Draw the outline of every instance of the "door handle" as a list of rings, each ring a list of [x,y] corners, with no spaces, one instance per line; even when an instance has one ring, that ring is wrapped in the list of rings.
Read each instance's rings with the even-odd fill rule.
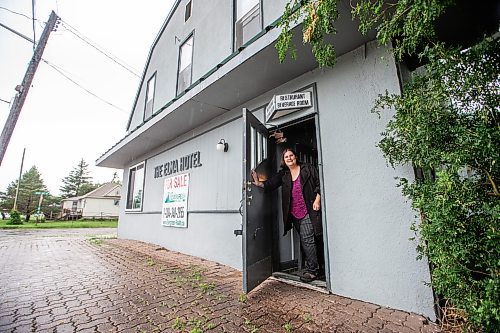
[[[258,227],[254,232],[253,235],[253,239],[256,239],[257,235],[257,232],[262,229],[264,229],[262,227]]]
[[[242,217],[243,215],[243,199],[241,199],[240,202],[239,212]]]

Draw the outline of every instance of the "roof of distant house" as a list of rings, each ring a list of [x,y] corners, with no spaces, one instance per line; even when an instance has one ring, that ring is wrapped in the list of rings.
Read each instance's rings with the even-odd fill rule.
[[[102,185],[96,189],[84,195],[76,197],[67,198],[62,200],[63,201],[73,200],[72,201],[88,198],[120,198],[121,184],[113,182],[109,182]]]

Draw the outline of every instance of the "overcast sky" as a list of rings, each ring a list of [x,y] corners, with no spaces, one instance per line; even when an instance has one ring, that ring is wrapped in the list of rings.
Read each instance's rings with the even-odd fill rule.
[[[95,160],[125,135],[125,129],[140,79],[129,72],[68,31],[69,26],[74,28],[90,41],[136,70],[141,76],[151,45],[169,12],[174,0],[148,0],[144,1],[118,0],[36,0],[35,4],[36,36],[38,41],[52,9],[63,19],[56,32],[51,33],[43,58],[81,86],[77,86],[46,63],[41,62],[38,68],[0,169],[0,191],[5,191],[9,183],[18,178],[23,148],[27,148],[23,171],[36,164],[51,194],[58,195],[62,180],[82,158],[90,165],[91,175],[96,183],[110,181],[115,170],[95,167]],[[12,102],[15,95],[15,86],[21,84],[33,51],[33,44],[0,26],[0,99]],[[0,0],[0,22],[32,39],[33,35],[31,0]],[[7,103],[0,101],[0,124],[2,130],[11,107]],[[88,90],[100,98],[94,97],[83,89]],[[123,173],[119,170],[120,179]]]

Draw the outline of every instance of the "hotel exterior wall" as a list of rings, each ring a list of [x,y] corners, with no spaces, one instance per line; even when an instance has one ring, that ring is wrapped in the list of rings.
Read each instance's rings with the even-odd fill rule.
[[[328,239],[332,293],[422,314],[434,319],[432,290],[423,283],[430,282],[429,268],[426,260],[417,261],[416,242],[408,240],[415,235],[409,229],[416,215],[397,187],[395,177],[414,177],[411,166],[395,170],[389,167],[380,150],[376,145],[391,113],[385,111],[380,119],[370,111],[378,94],[388,91],[399,93],[399,85],[395,63],[387,49],[373,42],[342,56],[333,70],[316,70],[314,74],[318,83],[318,93],[323,164],[325,206],[328,224]]]
[[[156,71],[156,84],[153,113],[175,98],[176,94],[179,54],[179,49],[182,43],[193,33],[192,84],[232,53],[232,30],[233,8],[232,3],[226,0],[192,1],[192,16],[184,23],[184,17],[186,0],[181,0],[153,48],[150,57],[144,76],[144,80],[140,89],[129,128],[131,131],[143,122],[144,107],[148,80]]]
[[[240,204],[242,177],[241,172],[242,136],[241,132],[242,126],[241,119],[229,112],[226,116],[189,133],[161,148],[159,152],[154,152],[146,158],[144,191],[142,212],[128,212],[121,208],[118,232],[118,237],[140,240],[160,245],[172,250],[178,251],[222,263],[238,269],[242,269],[242,259],[241,238],[234,235],[232,230],[241,229],[241,216],[238,211]],[[164,179],[170,176],[155,178],[154,167],[198,151],[200,152],[202,166],[188,170],[190,177],[188,209],[188,228],[165,227],[161,226],[161,216]],[[216,145],[222,137],[230,144],[228,152],[216,151]],[[128,187],[128,166],[124,172],[124,188]],[[122,201],[125,202],[126,190]],[[172,175],[184,173],[180,171]]]
[[[284,10],[285,6],[289,1],[289,0],[267,0],[263,1],[263,26],[264,28],[275,21],[280,17]]]
[[[193,1],[193,14],[192,21],[196,22],[195,31],[194,47],[193,68],[193,76],[192,81],[193,83],[208,72],[233,52],[232,39],[232,29],[233,9],[232,2],[225,0],[209,1]]]
[[[296,91],[315,84],[316,88],[321,150],[324,192],[323,199],[329,262],[331,291],[337,294],[399,309],[420,313],[434,319],[432,290],[424,285],[430,278],[426,261],[416,261],[416,244],[408,239],[414,235],[409,230],[415,214],[396,186],[395,176],[413,177],[411,167],[394,170],[389,167],[376,145],[389,118],[385,114],[380,119],[370,111],[378,94],[387,90],[399,92],[398,79],[394,61],[386,48],[370,43],[340,57],[334,69],[316,69],[249,101],[227,113],[227,117],[240,117],[242,107],[256,109],[266,105],[273,95]],[[233,229],[239,229],[242,220],[239,214],[211,214],[195,213],[190,215],[187,230],[161,227],[159,208],[161,204],[162,188],[151,176],[155,163],[199,149],[202,154],[203,167],[192,171],[189,209],[238,209],[241,196],[242,127],[240,121],[236,120],[174,148],[168,143],[158,151],[163,153],[146,160],[145,212],[141,214],[122,213],[119,226],[119,236],[160,244],[168,248],[223,263],[241,270],[241,238],[233,235]],[[213,146],[221,137],[229,141],[231,150],[222,158]],[[217,126],[215,121],[200,129],[186,134],[184,138]],[[223,181],[226,174],[230,178],[219,184],[210,181],[210,177]],[[211,162],[206,158],[210,155],[220,158]],[[263,116],[260,110],[256,115],[262,120]],[[191,196],[194,190],[204,192]]]
[[[129,214],[120,217],[118,232],[118,238],[138,240],[162,246],[169,250],[175,251],[218,262],[240,270],[242,269],[242,250],[241,237],[236,237],[232,232],[233,229],[237,229],[241,227],[241,217],[238,213],[234,214],[189,214],[188,229],[183,228],[161,227],[160,214]]]
[[[412,180],[413,172],[411,166],[395,170],[389,167],[377,145],[389,117],[389,110],[379,118],[371,110],[378,95],[386,91],[399,93],[399,85],[395,63],[387,48],[377,46],[376,42],[372,42],[340,57],[334,69],[317,69],[303,75],[246,103],[245,108],[254,109],[265,105],[273,95],[292,92],[316,84],[321,149],[320,153],[323,161],[323,209],[325,214],[331,288],[333,293],[382,305],[423,314],[435,320],[432,290],[424,284],[431,281],[427,260],[416,260],[416,242],[408,240],[415,235],[410,231],[410,225],[415,219],[415,213],[402,195],[394,177],[406,177]],[[263,111],[255,114],[263,122]]]

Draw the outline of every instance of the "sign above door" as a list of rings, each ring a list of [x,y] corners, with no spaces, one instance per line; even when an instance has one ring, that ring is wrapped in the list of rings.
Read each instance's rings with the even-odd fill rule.
[[[265,119],[266,123],[270,121],[286,115],[296,111],[303,108],[312,107],[312,95],[310,91],[306,91],[304,92],[300,92],[287,94],[275,95],[271,100],[267,106],[265,110]]]

